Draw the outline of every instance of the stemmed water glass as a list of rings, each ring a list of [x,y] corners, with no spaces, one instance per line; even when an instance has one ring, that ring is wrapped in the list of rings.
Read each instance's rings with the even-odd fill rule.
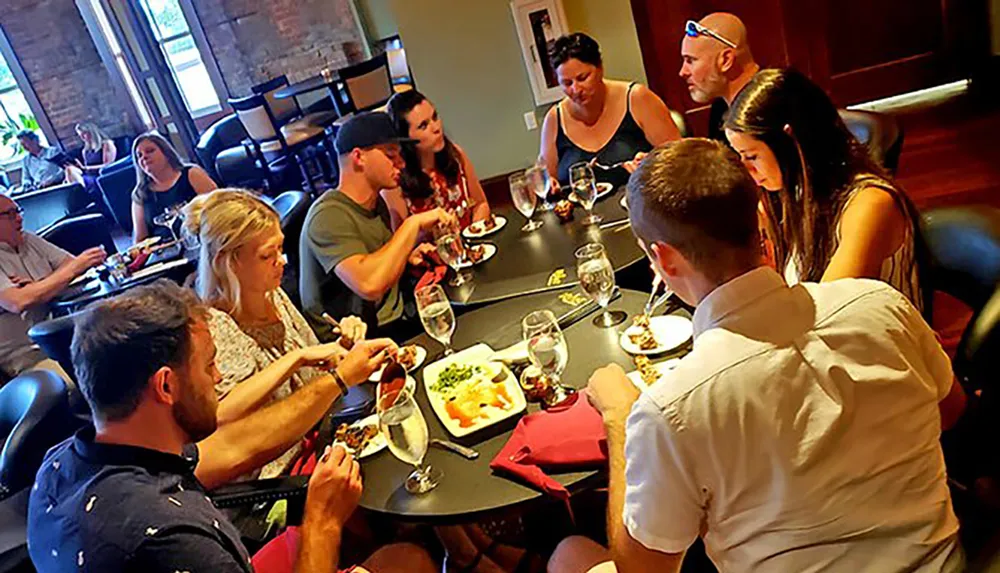
[[[529,184],[540,201],[536,207],[536,212],[546,212],[552,210],[552,205],[548,203],[548,199],[553,181],[549,175],[547,168],[540,161],[524,173],[528,179]]]
[[[460,236],[458,233],[449,233],[439,237],[436,241],[437,252],[443,261],[454,270],[455,276],[448,284],[454,287],[462,286],[468,282],[467,277],[460,267],[465,260],[466,254],[464,245]]]
[[[154,217],[153,222],[156,225],[166,227],[170,232],[174,242],[178,241],[177,235],[173,228],[176,221],[181,215],[183,207],[183,204],[177,204],[166,208],[165,208],[163,212]]]
[[[451,340],[456,327],[456,319],[450,303],[444,291],[440,285],[430,285],[416,290],[415,295],[419,315],[426,333],[445,347],[444,356],[452,354]]]
[[[391,452],[400,460],[415,467],[414,471],[408,476],[404,484],[405,490],[412,494],[423,494],[435,488],[443,476],[441,471],[423,463],[429,444],[428,429],[425,420],[412,392],[405,388],[389,390],[378,397],[377,410],[380,428]]]
[[[585,225],[599,224],[604,219],[592,212],[597,195],[596,180],[592,168],[588,162],[580,162],[570,166],[570,182],[574,193],[584,208],[587,210],[588,214],[581,222]]]
[[[527,176],[526,173],[513,173],[509,178],[510,191],[514,205],[523,216],[527,219],[527,223],[523,226],[521,230],[527,232],[531,232],[542,226],[544,222],[531,220],[534,213],[537,202],[537,196]]]
[[[585,293],[602,308],[603,312],[592,320],[594,325],[604,328],[608,328],[622,323],[627,317],[626,313],[619,311],[609,312],[607,308],[615,289],[615,279],[614,270],[608,259],[603,245],[596,243],[590,243],[581,247],[575,252],[578,280]]]
[[[568,359],[568,346],[554,314],[548,310],[539,310],[526,315],[522,320],[522,327],[523,337],[527,344],[529,357],[533,365],[540,370],[549,379],[551,386],[551,392],[545,400],[546,405],[551,406],[564,400],[575,391],[562,385],[560,379],[562,373],[566,366]]]

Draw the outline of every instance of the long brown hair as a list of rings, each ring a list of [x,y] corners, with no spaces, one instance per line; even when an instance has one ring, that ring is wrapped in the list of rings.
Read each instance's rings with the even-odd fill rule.
[[[184,164],[176,150],[166,138],[154,131],[145,133],[137,137],[133,144],[131,153],[136,173],[136,186],[132,195],[141,201],[146,199],[150,190],[150,178],[140,167],[137,155],[139,145],[145,141],[149,141],[155,144],[160,150],[166,158],[170,166],[180,172],[184,168]]]
[[[858,176],[870,176],[878,182],[878,187],[890,192],[910,225],[915,245],[914,263],[919,274],[926,271],[926,249],[922,239],[917,209],[888,173],[872,159],[867,150],[847,128],[834,105],[822,89],[795,69],[759,71],[734,100],[725,123],[725,129],[750,135],[766,144],[774,154],[780,167],[784,188],[777,193],[781,214],[777,217],[773,203],[765,200],[776,235],[779,268],[783,268],[793,256],[802,281],[819,281],[828,266],[837,242],[837,224],[843,209],[856,187]],[[906,270],[907,276],[912,275],[912,268]]]
[[[406,166],[401,170],[400,187],[406,197],[412,199],[426,199],[434,194],[430,177],[423,171],[414,143],[404,143],[400,150]],[[428,99],[414,89],[394,94],[387,104],[387,111],[399,136],[408,139],[410,126],[406,116],[418,105]],[[461,174],[458,150],[449,138],[445,136],[445,147],[434,155],[435,168],[445,179],[449,186],[457,185]]]

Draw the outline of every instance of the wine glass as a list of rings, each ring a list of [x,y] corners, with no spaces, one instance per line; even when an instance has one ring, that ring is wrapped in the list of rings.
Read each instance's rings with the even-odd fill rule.
[[[527,232],[531,232],[542,226],[544,222],[534,221],[530,220],[534,213],[537,201],[537,197],[525,173],[514,173],[509,178],[510,189],[513,202],[518,211],[527,219],[527,223],[523,226],[521,230]]]
[[[540,161],[526,171],[526,175],[532,188],[540,201],[536,208],[536,212],[544,212],[551,211],[553,206],[547,201],[551,190],[552,180],[545,165]]]
[[[608,312],[607,307],[615,290],[615,279],[614,270],[608,259],[603,245],[596,243],[589,243],[579,248],[575,253],[577,264],[577,274],[580,285],[586,294],[602,308],[603,312],[592,320],[594,325],[604,328],[615,326],[623,322],[627,317],[626,313],[620,311]]]
[[[178,241],[177,235],[173,228],[176,221],[180,216],[182,211],[183,205],[181,204],[177,204],[172,206],[165,208],[163,212],[154,217],[153,222],[156,225],[166,227],[170,232],[174,242]]]
[[[564,400],[576,390],[561,385],[560,377],[568,361],[568,347],[555,315],[549,310],[533,311],[522,319],[522,328],[523,336],[527,343],[529,357],[533,365],[539,369],[551,380],[552,392],[543,400],[547,406],[551,406]]]
[[[377,410],[380,428],[391,452],[400,460],[415,467],[414,471],[408,476],[404,484],[405,490],[412,494],[423,494],[435,488],[443,476],[442,472],[430,466],[424,466],[423,461],[429,445],[428,429],[425,420],[412,392],[405,388],[388,391],[380,396],[377,403]]]
[[[592,169],[589,163],[585,162],[581,162],[575,164],[570,167],[570,181],[574,193],[584,208],[587,210],[588,214],[581,222],[585,225],[590,225],[597,224],[603,221],[603,218],[593,213],[592,211],[597,195],[596,180]]]
[[[459,234],[455,233],[451,233],[440,236],[437,240],[436,245],[437,251],[442,260],[455,271],[455,277],[449,283],[450,286],[456,287],[464,285],[468,282],[466,275],[460,268],[466,257],[465,247]]]
[[[456,327],[456,320],[451,304],[440,285],[430,285],[416,290],[415,295],[419,315],[426,333],[445,347],[444,356],[452,354],[451,339]]]

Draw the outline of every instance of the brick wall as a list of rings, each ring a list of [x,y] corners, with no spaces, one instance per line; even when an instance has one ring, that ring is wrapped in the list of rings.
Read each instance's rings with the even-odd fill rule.
[[[82,121],[92,121],[100,126],[112,137],[128,134],[132,131],[128,121],[127,110],[130,102],[119,100],[111,89],[111,79],[107,72],[73,0],[2,0],[3,8],[0,12],[0,23],[10,43],[61,143],[69,148],[81,145],[74,131],[75,124]]]
[[[234,97],[249,95],[251,86],[284,74],[293,82],[318,74],[325,67],[336,68],[347,64],[344,44],[363,42],[355,23],[348,0],[192,0],[229,92]]]

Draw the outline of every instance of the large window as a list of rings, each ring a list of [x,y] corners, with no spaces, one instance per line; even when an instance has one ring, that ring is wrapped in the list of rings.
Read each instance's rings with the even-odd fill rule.
[[[178,0],[139,0],[148,18],[156,39],[162,50],[186,105],[193,117],[199,117],[220,111],[222,107],[219,98]]]
[[[0,52],[0,162],[7,162],[20,156],[23,152],[15,136],[20,129],[29,128],[35,130],[38,134],[43,144],[47,144],[45,134],[40,130],[35,117],[7,62]]]

